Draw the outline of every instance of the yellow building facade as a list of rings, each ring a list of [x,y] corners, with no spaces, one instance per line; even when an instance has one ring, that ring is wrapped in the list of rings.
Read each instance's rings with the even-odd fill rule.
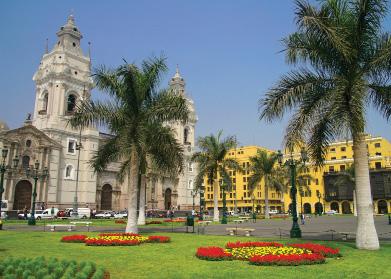
[[[307,182],[308,187],[303,187],[303,192],[298,190],[297,199],[297,206],[298,212],[309,213],[316,213],[318,209],[323,212],[331,210],[335,210],[340,213],[354,213],[353,185],[342,186],[337,187],[333,184],[338,173],[347,169],[353,162],[353,141],[339,141],[331,144],[328,148],[324,167],[317,167],[309,161],[306,164],[310,178]],[[371,184],[374,208],[374,213],[386,213],[391,212],[391,143],[383,137],[374,137],[367,135],[366,139],[368,150]],[[233,190],[226,193],[227,207],[228,211],[250,212],[253,206],[259,212],[264,212],[264,182],[262,181],[252,195],[248,188],[248,178],[252,175],[247,170],[242,173],[230,170],[230,174],[233,184]],[[287,212],[290,207],[291,201],[290,194],[269,189],[269,201],[270,209],[280,212]],[[237,159],[245,170],[249,165],[251,157],[256,155],[257,149],[267,149],[257,146],[244,146],[230,151],[227,156]],[[213,209],[213,186],[205,182],[205,208],[209,210]],[[222,210],[222,192],[219,188],[219,209]],[[300,152],[292,154],[294,159],[300,160]],[[288,159],[291,154],[284,154],[284,159]]]

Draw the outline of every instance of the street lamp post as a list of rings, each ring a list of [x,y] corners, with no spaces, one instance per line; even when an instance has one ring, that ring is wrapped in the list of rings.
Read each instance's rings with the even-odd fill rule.
[[[192,209],[194,213],[195,207],[195,197],[197,192],[195,191],[191,191],[192,199],[193,197],[192,204]]]
[[[78,219],[78,191],[79,175],[80,169],[79,171],[80,161],[80,155],[82,147],[81,139],[81,135],[82,129],[80,128],[79,138],[79,142],[76,143],[76,149],[78,152],[77,164],[76,183],[75,194],[74,198],[73,207],[72,217],[76,219],[77,217]]]
[[[40,178],[46,178],[48,175],[48,171],[47,167],[41,170],[39,169],[40,165],[37,159],[34,165],[34,169],[32,171],[32,177],[34,180],[33,198],[31,214],[30,218],[28,220],[28,225],[34,225],[36,224],[35,215],[35,207],[37,192],[36,193],[37,183]],[[29,177],[31,173],[31,171],[29,167],[26,169],[26,173],[27,177]]]
[[[301,203],[301,214],[303,214],[303,205],[302,201],[304,193],[301,189],[300,193]]]
[[[221,182],[222,193],[223,205],[223,214],[221,222],[221,224],[227,224],[227,218],[226,214],[227,216],[226,209],[226,199],[225,186],[223,180]]]
[[[290,237],[293,238],[301,238],[301,231],[298,223],[297,208],[297,203],[296,199],[297,195],[296,180],[296,166],[300,163],[306,164],[305,163],[308,159],[306,151],[303,148],[301,151],[301,161],[295,160],[293,158],[292,152],[290,157],[284,164],[285,166],[289,166],[291,179],[291,183],[292,211],[292,216],[293,220],[292,227],[290,231]],[[281,166],[283,163],[283,155],[279,149],[278,151],[278,162]]]
[[[201,220],[202,222],[203,218],[203,209],[204,193],[203,186],[201,186],[200,193],[200,207],[199,220]]]
[[[6,165],[6,160],[8,153],[8,148],[6,147],[5,146],[2,150],[2,162],[0,166],[0,230],[2,230],[1,212],[2,208],[2,195],[4,191],[4,186],[3,188],[4,180],[4,174],[7,168]]]

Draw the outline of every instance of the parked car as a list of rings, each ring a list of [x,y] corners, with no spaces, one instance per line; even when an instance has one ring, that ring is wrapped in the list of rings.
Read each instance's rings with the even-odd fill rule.
[[[271,210],[270,209],[269,214],[278,214],[278,210]]]
[[[329,210],[324,213],[327,215],[332,215],[337,214],[339,213],[335,210]]]
[[[105,212],[101,212],[95,215],[95,218],[110,218],[114,216],[115,215],[111,213],[113,212],[108,212],[109,211]]]
[[[128,216],[128,215],[127,211],[123,211],[119,212],[115,214],[114,213],[114,218],[116,219],[127,218]]]

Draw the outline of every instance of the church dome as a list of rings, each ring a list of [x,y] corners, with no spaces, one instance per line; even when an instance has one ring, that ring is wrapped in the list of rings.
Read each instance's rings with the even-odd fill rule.
[[[9,129],[9,128],[7,124],[5,122],[0,120],[0,131],[10,130]]]

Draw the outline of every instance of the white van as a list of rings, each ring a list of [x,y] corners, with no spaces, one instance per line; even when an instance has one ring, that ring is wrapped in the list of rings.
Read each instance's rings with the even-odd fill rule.
[[[90,208],[78,208],[78,218],[87,219],[85,218],[90,218],[91,214],[91,212]]]

